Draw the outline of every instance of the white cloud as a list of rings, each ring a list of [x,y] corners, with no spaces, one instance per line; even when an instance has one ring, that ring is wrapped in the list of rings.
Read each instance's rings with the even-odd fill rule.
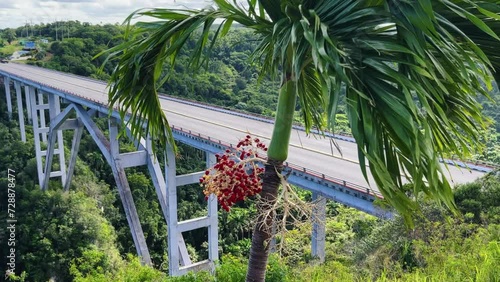
[[[1,2],[0,3],[0,9],[10,9],[15,8],[14,3],[14,1],[5,0]]]
[[[0,29],[9,27],[14,28],[25,25],[27,23],[47,23],[56,21],[75,20],[82,22],[90,22],[95,24],[104,23],[122,23],[127,16],[138,9],[143,8],[151,8],[155,7],[166,8],[187,7],[193,9],[197,9],[205,7],[211,4],[211,0],[105,0],[4,0],[0,0]]]

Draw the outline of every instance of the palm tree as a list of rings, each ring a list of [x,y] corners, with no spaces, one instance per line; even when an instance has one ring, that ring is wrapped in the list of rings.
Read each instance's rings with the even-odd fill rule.
[[[262,202],[258,207],[261,224],[256,225],[253,234],[247,281],[264,281],[269,248],[267,243],[271,236],[272,214],[264,213],[274,203],[280,183],[279,174],[287,157],[295,104],[299,103],[307,132],[312,128],[333,130],[339,97],[346,95],[348,119],[358,146],[360,167],[366,179],[366,163],[386,201],[411,223],[411,213],[418,211],[418,204],[404,192],[402,171],[411,182],[415,194],[423,192],[454,210],[452,190],[438,159],[452,153],[465,157],[475,149],[470,144],[478,141],[478,130],[485,126],[476,96],[486,95],[493,79],[492,71],[500,66],[498,53],[499,41],[499,7],[496,1],[440,0],[281,0],[248,0],[244,5],[232,0],[214,0],[214,5],[201,10],[177,9],[138,10],[127,18],[128,27],[123,44],[108,50],[109,56],[119,62],[111,77],[109,97],[111,105],[119,105],[122,113],[131,112],[129,122],[135,137],[150,133],[162,147],[174,141],[167,120],[160,107],[157,90],[162,83],[162,67],[168,59],[172,64],[189,38],[195,40],[195,50],[190,54],[189,64],[194,70],[207,63],[213,46],[236,23],[254,31],[260,41],[251,59],[261,64],[260,76],[278,77],[281,81],[275,122],[263,178]],[[130,24],[138,16],[152,17],[155,21]]]

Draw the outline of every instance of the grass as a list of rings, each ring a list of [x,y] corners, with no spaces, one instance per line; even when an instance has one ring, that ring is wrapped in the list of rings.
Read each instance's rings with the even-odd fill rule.
[[[22,46],[18,44],[18,41],[13,41],[9,46],[5,40],[6,45],[2,47],[0,47],[0,53],[2,53],[6,54],[10,56],[11,55],[16,51],[22,50]]]

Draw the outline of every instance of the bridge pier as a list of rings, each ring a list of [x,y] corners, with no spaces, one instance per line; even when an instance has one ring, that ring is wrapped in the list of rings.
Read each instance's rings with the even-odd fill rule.
[[[46,156],[47,151],[42,151],[42,144],[44,138],[40,136],[44,136],[48,133],[44,123],[39,123],[42,121],[40,116],[45,116],[45,106],[43,103],[43,99],[40,100],[40,95],[38,95],[38,100],[40,104],[37,104],[37,100],[36,89],[33,87],[29,87],[29,94],[31,102],[32,107],[31,107],[33,122],[34,141],[35,147],[35,152],[37,164],[37,171],[39,184],[43,189],[44,172],[43,159],[42,161],[43,156]]]
[[[208,257],[209,261],[214,262],[219,259],[218,252],[218,218],[217,199],[215,194],[211,194],[208,199],[208,216],[209,220],[208,233]],[[216,159],[215,155],[208,152],[206,152],[206,159],[207,167],[211,167],[216,164]]]
[[[35,105],[34,107],[39,110],[39,114],[38,119],[40,123],[41,133],[42,142],[46,143],[47,141],[47,133],[48,135],[47,127],[45,111],[50,109],[48,108],[50,108],[49,104],[45,104],[44,93],[39,89],[34,90],[37,92],[38,98],[38,103],[37,105],[35,101]]]
[[[30,90],[30,86],[26,85],[24,87],[26,105],[28,120],[29,123],[32,123],[32,111],[31,107]]]
[[[57,116],[51,116],[45,172],[42,187],[47,189],[51,166],[47,165],[51,163],[55,149],[56,134],[62,134],[62,129],[75,129],[72,145],[72,150],[66,178],[64,185],[66,190],[69,188],[83,127],[85,126],[111,166],[131,231],[138,254],[145,264],[152,264],[142,229],[124,169],[128,167],[147,165],[152,178],[163,213],[167,222],[168,236],[169,271],[172,276],[181,275],[193,270],[214,270],[215,266],[214,261],[218,260],[218,231],[217,202],[215,196],[211,195],[208,202],[208,216],[179,222],[177,216],[177,187],[188,184],[197,183],[203,172],[177,176],[176,172],[175,156],[171,148],[167,148],[167,159],[164,178],[158,161],[152,153],[152,143],[150,139],[134,140],[139,149],[138,151],[129,153],[120,153],[118,135],[117,121],[114,117],[109,120],[109,141],[93,122],[88,114],[81,106],[72,104]],[[208,227],[209,253],[208,260],[192,263],[189,257],[182,233],[204,227]],[[216,161],[214,155],[207,154],[207,165]],[[77,119],[68,119],[70,114],[74,110],[77,114]],[[38,122],[38,115],[33,112],[34,122]],[[58,106],[51,97],[49,105]],[[32,103],[36,106],[36,101],[32,98]],[[58,112],[57,108],[50,112]]]
[[[75,105],[70,105],[62,112],[56,109],[50,110],[56,112],[61,112],[56,116],[54,113],[51,117],[49,128],[49,132],[44,173],[44,178],[41,184],[42,189],[45,190],[48,188],[49,179],[53,172],[51,172],[52,166],[48,164],[52,164],[53,156],[56,150],[55,145],[56,139],[58,143],[58,152],[64,151],[62,131],[68,129],[74,129],[75,133],[73,138],[70,161],[66,172],[65,158],[64,154],[59,154],[59,160],[61,179],[65,191],[68,191],[70,186],[76,160],[76,156],[78,151],[82,133],[83,125],[80,119],[69,119],[70,114],[75,110]],[[57,103],[49,98],[50,104]],[[57,108],[54,104],[51,108]]]
[[[20,129],[21,137],[22,142],[26,143],[26,137],[25,126],[24,115],[22,99],[21,86],[20,82],[16,81],[14,81],[14,85],[16,93],[17,104],[18,110],[18,117]]]
[[[208,212],[207,216],[185,220],[178,223],[177,206],[177,187],[189,184],[198,183],[200,178],[204,173],[204,171],[183,175],[175,176],[175,156],[170,147],[167,151],[165,170],[167,189],[167,201],[168,211],[167,216],[169,268],[169,274],[173,276],[177,276],[185,274],[190,271],[208,270],[215,271],[215,261],[218,260],[218,223],[217,200],[214,194],[210,195],[208,201]],[[208,228],[208,259],[193,264],[189,258],[183,237],[181,233],[205,227]],[[207,152],[206,158],[207,166],[211,166],[216,161],[214,155]]]
[[[30,87],[30,96],[32,107],[33,126],[34,134],[39,184],[42,190],[47,190],[49,178],[54,177],[61,177],[62,184],[66,186],[66,168],[64,152],[64,142],[62,132],[62,130],[54,129],[45,126],[45,110],[49,110],[49,115],[51,120],[56,120],[60,112],[60,104],[59,97],[54,95],[48,95],[49,104],[44,104],[44,95],[40,90],[37,95],[32,94],[36,91],[33,87]],[[54,154],[59,155],[59,171],[52,171],[52,163]],[[50,131],[50,139],[48,141],[46,150],[42,150],[41,146],[43,141],[43,135],[47,140],[47,135]],[[45,164],[43,164],[43,158],[45,155]],[[38,105],[37,103],[36,95],[38,97]],[[56,142],[57,144],[57,148],[55,148]]]
[[[12,102],[11,95],[10,82],[10,78],[8,77],[4,77],[3,82],[4,80],[4,84],[6,96],[7,107],[9,118],[10,120],[12,117]]]
[[[314,204],[313,208],[312,217],[312,223],[313,223],[311,239],[311,256],[319,259],[320,263],[323,263],[325,260],[325,242],[326,236],[325,232],[326,216],[326,198],[316,192],[312,192],[312,199]]]
[[[71,153],[70,158],[68,165],[66,181],[64,185],[64,189],[65,191],[69,191],[69,190],[75,167],[80,144],[83,132],[83,123],[82,123],[80,118],[78,118],[73,121],[76,123],[74,127],[70,127],[75,130],[74,135],[72,141]]]
[[[166,215],[167,229],[168,249],[169,269],[170,275],[179,275],[179,270],[180,254],[186,255],[185,253],[179,250],[179,238],[182,237],[178,229],[177,200],[176,170],[175,155],[171,147],[168,147],[166,151],[165,160],[165,169],[166,191],[166,205],[167,211]],[[191,262],[187,259],[185,259],[182,264]]]
[[[143,262],[148,265],[152,265],[151,259],[145,238],[133,199],[129,184],[125,172],[124,167],[121,162],[121,155],[119,151],[119,144],[117,124],[116,119],[112,118],[109,121],[109,151],[110,155],[109,162],[111,166],[115,180],[128,222],[136,248],[138,254]],[[97,128],[94,123],[95,130],[94,134],[100,134],[98,138],[104,141],[104,135]],[[84,117],[90,122],[90,117]]]

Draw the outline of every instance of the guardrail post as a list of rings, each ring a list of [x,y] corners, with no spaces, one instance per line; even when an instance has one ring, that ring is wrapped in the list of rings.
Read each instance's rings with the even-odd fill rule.
[[[311,240],[312,240],[311,249],[311,253],[313,257],[317,257],[322,264],[325,260],[325,235],[326,212],[326,198],[320,195],[316,192],[313,192],[312,199],[314,203],[312,217],[313,224]]]

